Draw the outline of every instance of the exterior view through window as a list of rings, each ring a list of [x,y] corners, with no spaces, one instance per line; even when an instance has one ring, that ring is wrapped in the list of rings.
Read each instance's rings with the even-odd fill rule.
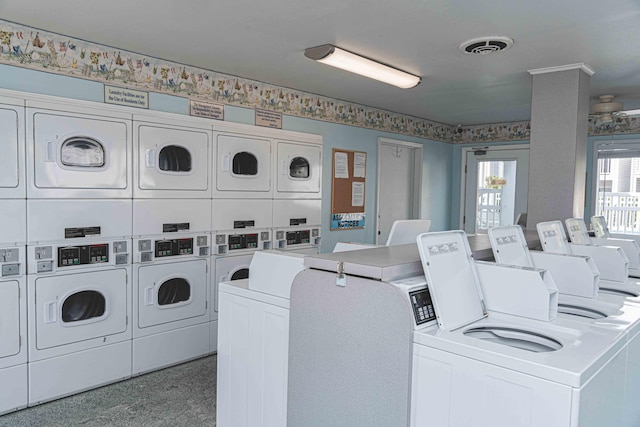
[[[594,197],[594,215],[605,216],[610,233],[633,234],[640,234],[640,141],[636,140],[630,142],[602,143],[596,143],[595,152],[597,160],[595,175],[596,175]]]

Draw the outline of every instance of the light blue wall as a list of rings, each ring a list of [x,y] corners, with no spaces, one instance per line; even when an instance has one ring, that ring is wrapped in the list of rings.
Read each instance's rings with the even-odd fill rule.
[[[373,130],[285,115],[283,119],[283,129],[323,135],[323,191],[322,210],[323,226],[322,252],[331,251],[336,242],[343,241],[371,243],[375,242],[375,223],[378,137],[419,143],[423,144],[423,172],[422,217],[432,219],[432,230],[444,230],[449,229],[450,214],[449,209],[452,204],[452,192],[458,194],[460,185],[453,186],[451,181],[454,149],[453,145],[440,142]],[[333,148],[363,151],[367,153],[367,182],[365,198],[366,225],[364,229],[337,231],[329,231],[331,199],[331,156]],[[0,64],[0,87],[2,88],[99,102],[103,102],[103,87],[101,83]],[[149,109],[188,115],[188,99],[169,95],[150,92],[149,97]],[[254,124],[254,110],[231,106],[225,106],[225,121]]]

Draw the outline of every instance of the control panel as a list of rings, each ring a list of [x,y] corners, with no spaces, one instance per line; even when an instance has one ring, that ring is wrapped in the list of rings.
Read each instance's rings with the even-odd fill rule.
[[[436,320],[435,312],[428,288],[417,290],[409,292],[409,298],[413,309],[416,325],[420,325],[430,321]]]
[[[249,232],[240,234],[235,231],[225,233],[216,233],[214,236],[214,243],[213,252],[217,255],[222,255],[232,251],[237,252],[261,250],[266,250],[271,249],[270,231],[262,230],[252,230]]]
[[[77,265],[82,265],[100,263],[108,263],[109,259],[109,244],[97,244],[93,245],[88,245],[64,247],[58,247],[58,259],[57,261],[58,267],[65,267]]]
[[[276,243],[278,249],[285,249],[290,246],[309,246],[311,245],[316,246],[320,245],[320,228],[296,228],[294,229],[285,229],[275,230],[274,232]]]
[[[134,241],[135,252],[134,257],[134,262],[139,262],[143,263],[152,262],[157,259],[186,256],[210,256],[210,251],[209,242],[210,236],[206,235],[192,235],[189,237],[184,237],[172,239],[160,238],[157,239],[145,238]]]
[[[81,245],[43,246],[28,246],[28,270],[37,274],[54,272],[59,269],[97,267],[104,265],[124,265],[130,263],[129,251],[130,241],[122,240],[124,241],[104,242]]]
[[[157,240],[155,243],[155,258],[179,255],[193,255],[193,238],[182,238],[180,239]]]

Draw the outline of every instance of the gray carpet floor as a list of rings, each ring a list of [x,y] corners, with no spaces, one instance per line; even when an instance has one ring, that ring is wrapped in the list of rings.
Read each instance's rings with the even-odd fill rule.
[[[89,391],[5,415],[0,417],[0,427],[11,426],[127,426],[215,426],[217,358],[213,355]]]

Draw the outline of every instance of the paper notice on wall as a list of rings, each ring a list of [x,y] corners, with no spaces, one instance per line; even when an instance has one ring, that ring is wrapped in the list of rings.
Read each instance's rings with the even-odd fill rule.
[[[354,177],[359,178],[365,178],[366,158],[366,153],[362,152],[354,152]]]
[[[347,153],[343,152],[335,152],[334,169],[335,170],[334,174],[335,178],[349,178],[348,165],[348,157]]]
[[[364,182],[352,182],[352,206],[364,206],[364,190],[365,186]]]

